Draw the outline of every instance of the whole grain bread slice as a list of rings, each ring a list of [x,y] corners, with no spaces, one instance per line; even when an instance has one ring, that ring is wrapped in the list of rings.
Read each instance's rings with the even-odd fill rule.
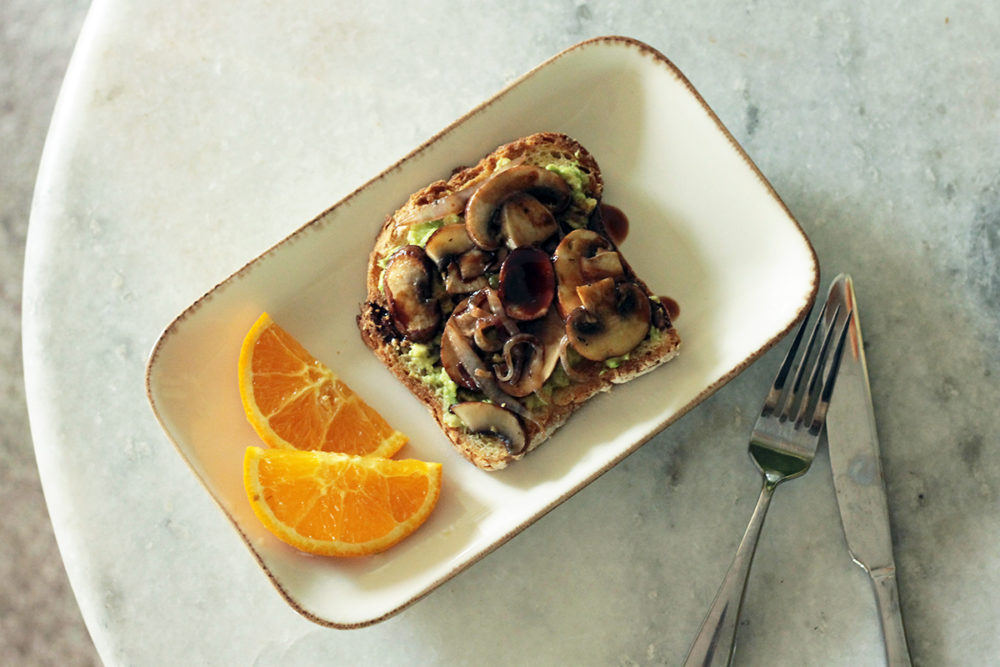
[[[469,195],[496,174],[517,165],[530,165],[561,173],[568,168],[573,175],[577,210],[571,211],[573,226],[584,226],[607,237],[599,212],[603,187],[602,173],[594,157],[577,141],[561,133],[542,132],[504,144],[472,166],[455,170],[449,177],[432,183],[410,196],[404,205],[387,217],[376,238],[368,263],[366,299],[357,320],[362,338],[388,369],[426,406],[457,451],[483,470],[498,470],[523,457],[550,437],[572,414],[595,395],[644,374],[676,356],[681,340],[671,321],[670,312],[623,260],[630,279],[650,299],[651,321],[648,336],[626,354],[602,363],[585,360],[574,365],[571,373],[553,373],[545,385],[526,398],[514,399],[523,407],[519,419],[525,435],[525,445],[513,452],[509,441],[491,432],[471,432],[450,409],[457,399],[490,400],[474,391],[449,387],[440,359],[440,335],[418,343],[402,335],[385,293],[383,274],[388,260],[403,247],[421,242],[413,231],[438,224],[442,219],[461,222]],[[446,295],[436,290],[446,314],[459,297]]]

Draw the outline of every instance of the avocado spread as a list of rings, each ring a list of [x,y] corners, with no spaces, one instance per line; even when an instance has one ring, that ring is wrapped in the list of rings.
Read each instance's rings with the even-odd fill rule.
[[[410,373],[417,377],[435,393],[443,407],[444,421],[450,426],[457,427],[461,425],[460,420],[447,409],[458,401],[457,394],[458,386],[448,375],[444,368],[435,364],[439,361],[439,357],[435,350],[439,348],[439,344],[435,344],[433,349],[429,344],[414,343],[409,346],[403,357]]]
[[[413,224],[407,231],[407,244],[425,247],[430,236],[437,230],[447,224],[452,224],[460,221],[460,217],[456,214],[452,214],[440,219]]]
[[[587,197],[584,188],[588,181],[588,178],[575,162],[571,164],[549,164],[545,168],[560,175],[567,183],[571,189],[574,203],[588,213],[593,210],[597,203],[596,199]]]

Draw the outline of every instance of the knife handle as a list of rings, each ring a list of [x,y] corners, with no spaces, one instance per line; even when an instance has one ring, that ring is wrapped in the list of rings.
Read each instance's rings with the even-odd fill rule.
[[[873,583],[884,637],[887,661],[888,667],[909,667],[911,663],[900,609],[895,572],[895,568],[891,566],[874,570],[869,572]]]

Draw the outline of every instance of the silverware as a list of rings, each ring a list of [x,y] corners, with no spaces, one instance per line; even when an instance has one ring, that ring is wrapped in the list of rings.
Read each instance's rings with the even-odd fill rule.
[[[729,569],[685,661],[685,666],[695,666],[728,664],[734,652],[736,631],[747,580],[758,539],[773,492],[780,482],[800,476],[808,470],[813,460],[831,398],[851,314],[828,300],[810,335],[806,348],[796,366],[791,383],[786,385],[809,318],[805,316],[767,396],[750,438],[749,455],[762,474],[763,487],[748,526]],[[834,334],[837,319],[843,320],[838,334]],[[813,349],[818,338],[822,340],[818,353]],[[806,381],[806,370],[811,365]]]
[[[854,317],[848,332],[848,341],[841,368],[835,400],[829,409],[827,431],[830,458],[837,500],[845,535],[852,558],[870,575],[876,596],[885,643],[887,662],[890,667],[911,665],[899,604],[886,495],[880,460],[880,455],[861,329],[851,276],[843,275],[835,283],[831,296],[842,308],[854,310]]]

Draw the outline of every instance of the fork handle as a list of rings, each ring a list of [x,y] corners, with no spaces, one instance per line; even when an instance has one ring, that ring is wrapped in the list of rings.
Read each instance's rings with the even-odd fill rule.
[[[909,667],[911,663],[900,608],[894,566],[872,570],[869,573],[874,587],[885,644],[887,663],[888,667]]]
[[[732,658],[741,607],[750,569],[760,533],[776,484],[766,480],[748,526],[716,597],[691,647],[684,663],[685,667],[699,667],[728,665]]]

